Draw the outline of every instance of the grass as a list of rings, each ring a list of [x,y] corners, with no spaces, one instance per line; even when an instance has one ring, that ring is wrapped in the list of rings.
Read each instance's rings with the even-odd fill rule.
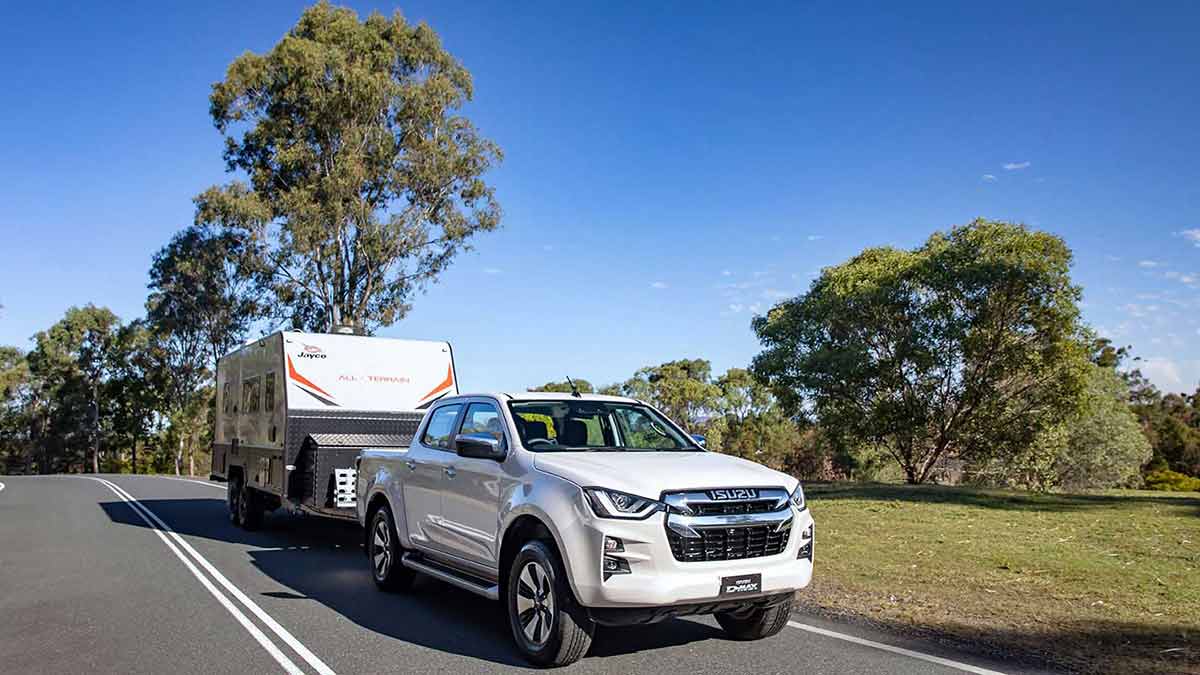
[[[1200,493],[1117,491],[1070,495],[943,487],[866,484],[808,485],[808,500],[817,524],[816,573],[811,587],[797,596],[808,608],[976,646],[994,653],[1044,661],[1064,669],[1087,672],[1200,672]]]

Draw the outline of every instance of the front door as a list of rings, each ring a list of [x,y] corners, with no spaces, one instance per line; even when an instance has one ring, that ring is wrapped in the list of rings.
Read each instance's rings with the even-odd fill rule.
[[[505,477],[503,463],[495,460],[456,456],[451,459],[445,475],[442,506],[444,533],[453,554],[459,558],[492,567],[498,559],[498,540],[500,496]],[[462,418],[459,434],[489,434],[502,443],[504,447],[510,447],[503,429],[503,419],[496,404],[489,400],[469,402]]]

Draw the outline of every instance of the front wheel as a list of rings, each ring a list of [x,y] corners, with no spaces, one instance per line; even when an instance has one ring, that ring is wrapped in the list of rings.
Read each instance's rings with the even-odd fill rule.
[[[719,624],[732,639],[747,641],[762,639],[778,634],[788,622],[792,606],[792,599],[772,606],[739,611],[716,613],[715,618]]]
[[[265,514],[261,499],[257,491],[242,482],[240,489],[240,494],[237,500],[238,515],[236,521],[244,529],[252,531],[261,528]]]
[[[574,601],[565,577],[565,572],[556,552],[543,541],[532,541],[525,544],[515,557],[509,571],[505,599],[510,626],[517,646],[527,660],[538,666],[563,666],[581,659],[590,647],[596,625]]]
[[[242,514],[240,501],[242,496],[242,482],[240,477],[235,477],[227,484],[227,501],[230,518],[231,523],[238,527],[242,527],[241,518]]]

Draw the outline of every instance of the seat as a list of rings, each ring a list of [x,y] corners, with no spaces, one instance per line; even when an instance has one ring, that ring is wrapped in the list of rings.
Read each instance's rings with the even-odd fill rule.
[[[518,417],[519,423],[524,431],[524,439],[526,442],[540,439],[549,439],[549,435],[547,425],[543,422],[539,420],[529,420]]]
[[[568,419],[565,423],[563,431],[560,438],[560,442],[564,445],[578,447],[588,445],[588,428],[584,421],[577,419]]]

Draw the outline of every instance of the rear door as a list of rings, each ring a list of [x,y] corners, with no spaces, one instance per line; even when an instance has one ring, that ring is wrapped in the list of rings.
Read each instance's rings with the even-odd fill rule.
[[[413,442],[401,460],[400,475],[409,540],[415,546],[449,553],[442,521],[442,490],[444,486],[445,473],[452,458],[453,436],[464,406],[463,402],[455,402],[436,407],[429,414],[429,419],[420,437]]]

